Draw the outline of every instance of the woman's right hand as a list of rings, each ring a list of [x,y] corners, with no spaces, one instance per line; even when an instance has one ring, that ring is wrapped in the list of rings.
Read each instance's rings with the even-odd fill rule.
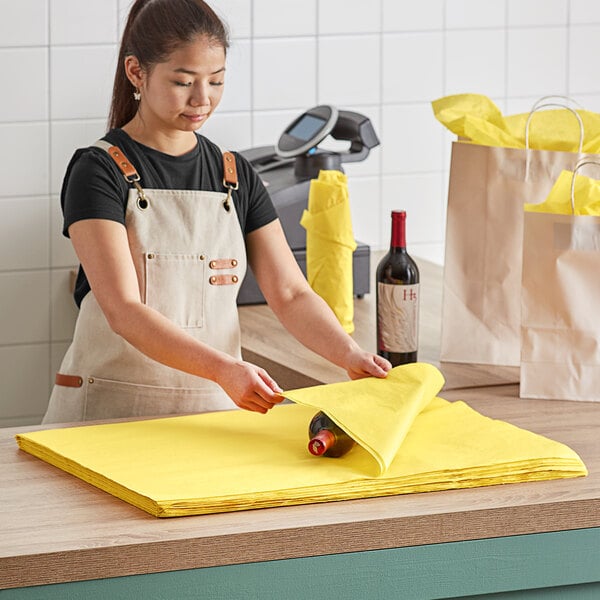
[[[264,369],[244,361],[238,361],[224,365],[215,380],[238,406],[243,409],[264,414],[284,399],[281,393],[283,391]]]

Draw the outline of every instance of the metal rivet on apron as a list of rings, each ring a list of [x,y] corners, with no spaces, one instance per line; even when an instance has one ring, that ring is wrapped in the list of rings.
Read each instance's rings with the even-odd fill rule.
[[[238,282],[238,278],[235,274],[233,277],[232,275],[232,281],[233,283],[237,283]]]
[[[209,280],[211,284],[213,284],[217,281],[217,277],[215,276],[211,276]]]
[[[217,264],[216,261],[213,260],[209,262],[209,266],[212,270],[213,269],[215,268]]]
[[[230,156],[228,153],[225,157],[225,159],[227,162],[231,162],[232,160],[231,154]]]
[[[231,261],[231,265],[232,267],[236,267],[238,263],[239,262],[235,259],[232,259]]]
[[[148,259],[153,259],[155,258],[155,254],[151,253],[148,253],[147,256]]]
[[[92,378],[88,378],[88,382],[89,384],[93,384],[94,383],[94,379]]]
[[[200,256],[199,254],[199,260],[205,260],[205,255],[201,254]]]

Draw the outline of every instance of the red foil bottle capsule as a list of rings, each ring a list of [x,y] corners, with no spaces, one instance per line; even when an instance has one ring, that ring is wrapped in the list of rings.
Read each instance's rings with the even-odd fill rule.
[[[323,456],[336,458],[344,455],[355,445],[355,441],[344,431],[329,418],[325,413],[321,411],[314,416],[309,425],[309,438],[308,449],[310,453],[316,456]]]

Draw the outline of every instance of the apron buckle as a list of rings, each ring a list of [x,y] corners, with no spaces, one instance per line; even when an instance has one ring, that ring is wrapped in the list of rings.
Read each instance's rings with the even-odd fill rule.
[[[224,183],[227,188],[227,195],[224,201],[223,200],[223,205],[226,211],[229,212],[231,208],[231,204],[230,203],[232,196],[232,191],[239,188],[236,184],[236,187],[228,185],[224,180]]]

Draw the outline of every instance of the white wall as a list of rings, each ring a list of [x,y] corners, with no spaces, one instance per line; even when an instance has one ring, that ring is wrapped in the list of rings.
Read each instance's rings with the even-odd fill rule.
[[[379,249],[388,243],[390,209],[403,207],[409,211],[408,240],[413,254],[443,262],[444,215],[450,136],[433,118],[429,101],[450,93],[475,92],[489,95],[507,113],[527,111],[538,96],[567,93],[589,109],[600,111],[600,82],[594,65],[600,50],[600,2],[593,0],[255,0],[213,0],[213,4],[231,25],[233,41],[229,57],[227,89],[219,112],[203,131],[222,145],[235,149],[274,143],[283,127],[303,110],[323,102],[362,112],[371,118],[382,142],[366,162],[347,166],[356,238]],[[120,29],[130,0],[0,0],[0,425],[38,422],[44,411],[53,376],[71,337],[76,311],[67,291],[70,270],[77,261],[68,242],[62,238],[58,192],[66,163],[76,146],[87,145],[104,132]]]

